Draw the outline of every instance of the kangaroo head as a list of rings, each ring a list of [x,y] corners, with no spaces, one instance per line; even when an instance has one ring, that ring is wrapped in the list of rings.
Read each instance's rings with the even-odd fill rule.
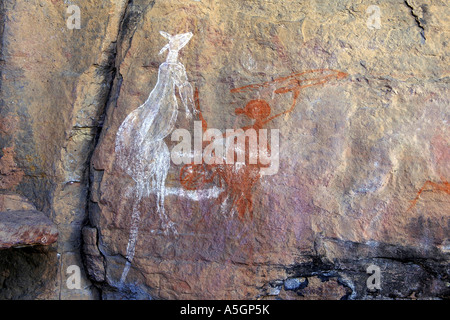
[[[175,35],[173,36],[164,31],[160,31],[161,35],[169,40],[169,43],[161,49],[160,54],[167,50],[172,51],[178,51],[180,50],[189,42],[193,35],[191,32],[180,34]]]

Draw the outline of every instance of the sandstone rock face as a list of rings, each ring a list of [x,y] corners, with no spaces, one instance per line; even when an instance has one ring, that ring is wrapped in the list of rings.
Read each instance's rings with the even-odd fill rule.
[[[55,288],[53,284],[56,276],[59,263],[53,246],[58,237],[58,231],[52,221],[43,213],[36,210],[35,206],[24,197],[12,192],[0,193],[0,264],[1,268],[0,277],[0,299],[43,299],[53,297]]]
[[[125,1],[111,1],[101,5],[94,1],[79,3],[82,20],[82,29],[68,29],[67,22],[73,13],[63,1],[1,1],[1,48],[0,141],[0,188],[20,193],[27,198],[56,224],[59,231],[59,240],[51,250],[52,257],[58,253],[61,259],[56,263],[58,276],[49,278],[50,295],[38,297],[58,299],[92,299],[96,290],[85,276],[81,254],[81,230],[87,219],[88,175],[88,165],[109,91],[110,79],[114,72],[111,63],[115,54],[115,45]],[[69,290],[66,285],[67,269],[71,265],[78,265],[82,271],[82,289]],[[55,263],[53,258],[47,263]]]
[[[49,299],[54,298],[56,292],[58,292],[57,282],[54,280],[59,276],[58,271],[59,261],[56,252],[49,246],[35,246],[23,248],[13,248],[0,251],[0,264],[2,267],[0,273],[0,299],[4,300],[19,299]]]
[[[10,192],[5,192],[7,193],[0,194],[0,212],[10,211],[21,210],[36,210],[36,207],[31,203],[24,197],[18,194],[17,194]]]
[[[83,241],[83,250],[85,266],[89,274],[93,280],[100,283],[105,281],[105,277],[104,260],[102,255],[98,248],[98,242],[97,229],[90,227],[84,227],[82,231]]]
[[[58,231],[52,222],[43,213],[33,210],[35,211],[14,211],[0,212],[0,249],[4,249],[14,247],[19,247],[29,245],[49,245],[57,241]]]
[[[45,252],[8,250],[0,254],[0,278],[7,299],[21,296],[13,281],[20,277],[7,262],[13,256],[24,262],[28,254],[43,264],[29,275],[50,270],[59,276],[44,279],[41,287],[24,291],[23,297],[63,299],[96,299],[99,291],[103,299],[242,299],[311,299],[448,298],[450,166],[448,43],[450,7],[443,1],[296,1],[134,0],[88,1],[80,2],[81,29],[67,29],[67,3],[37,0],[23,2],[7,1],[0,3],[1,56],[0,61],[0,188],[22,194],[55,223],[60,233],[58,242]],[[261,175],[262,163],[235,166],[175,163],[172,158],[147,150],[174,150],[180,142],[170,139],[175,129],[185,129],[192,136],[206,128],[221,130],[242,128],[267,129],[271,153],[279,150],[279,164],[272,175]],[[169,58],[178,61],[177,67],[161,69],[159,77],[173,80],[164,88],[176,89],[157,98],[170,108],[176,102],[179,111],[173,129],[161,140],[148,133],[165,127],[163,119],[151,124],[143,140],[138,134],[124,137],[126,158],[118,166],[117,134],[128,115],[146,102],[157,83],[160,66]],[[82,289],[72,290],[66,287],[66,268],[73,264],[82,268]],[[161,35],[160,30],[172,35],[192,32],[192,37],[176,56],[169,43],[170,37]],[[372,290],[367,285],[369,265],[380,269],[382,287]],[[278,133],[279,149],[271,138],[270,133]],[[138,179],[130,173],[144,167]],[[188,118],[183,102],[194,116]],[[133,123],[143,122],[146,117],[137,117]],[[194,121],[201,123],[196,132]],[[163,164],[154,171],[154,163]]]
[[[106,289],[127,294],[146,292],[153,298],[173,299],[182,298],[255,298],[272,295],[278,283],[294,276],[308,277],[309,284],[298,296],[317,298],[366,297],[365,269],[372,263],[384,266],[387,273],[410,272],[426,278],[426,273],[418,262],[435,256],[438,265],[448,262],[449,194],[447,179],[449,174],[448,87],[445,65],[448,49],[442,37],[449,29],[445,25],[442,4],[408,3],[402,7],[391,1],[381,5],[382,25],[379,29],[367,27],[367,4],[312,2],[308,4],[293,2],[208,2],[156,1],[152,7],[135,0],[129,7],[125,19],[133,31],[118,44],[117,74],[100,139],[93,158],[91,222],[99,229],[99,248],[105,257]],[[167,42],[158,31],[176,34],[191,32],[195,35],[180,52],[179,61],[184,64],[190,82],[198,91],[198,103],[208,127],[223,130],[251,126],[252,119],[234,112],[254,99],[267,101],[272,115],[283,113],[294,103],[292,111],[265,123],[265,129],[280,129],[280,164],[277,174],[260,177],[250,184],[245,172],[197,185],[191,191],[183,183],[183,167],[172,162],[165,183],[166,188],[165,211],[175,226],[177,233],[164,229],[158,212],[156,191],[141,199],[137,195],[139,188],[136,181],[115,165],[117,131],[125,118],[145,101],[155,85],[159,66],[167,57],[157,53]],[[300,83],[286,83],[285,77],[318,69],[336,70],[346,74],[316,86],[308,76],[296,78]],[[120,281],[127,261],[134,206],[138,206],[140,222],[135,253],[126,281]],[[407,253],[410,264],[399,269],[388,259],[396,259],[387,248],[392,246]],[[432,288],[413,287],[422,296],[442,295],[449,290],[442,280]],[[193,122],[185,119],[181,106],[176,128],[185,128],[194,135]],[[382,294],[403,297],[410,295],[391,282]],[[333,280],[320,286],[317,278],[333,271]],[[280,94],[284,85],[299,86],[298,99],[293,89]],[[351,246],[360,246],[359,256],[351,256]],[[218,168],[198,169],[208,175]],[[170,147],[175,145],[168,136],[164,141]],[[311,261],[317,264],[315,272],[311,270]],[[213,188],[226,188],[215,193]]]

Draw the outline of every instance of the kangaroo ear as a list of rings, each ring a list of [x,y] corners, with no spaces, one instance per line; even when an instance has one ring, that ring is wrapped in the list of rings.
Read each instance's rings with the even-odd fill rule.
[[[160,31],[160,34],[164,37],[170,40],[172,37],[169,33],[162,31]]]
[[[165,52],[165,51],[169,49],[169,44],[165,45],[160,51],[159,54],[161,54]]]

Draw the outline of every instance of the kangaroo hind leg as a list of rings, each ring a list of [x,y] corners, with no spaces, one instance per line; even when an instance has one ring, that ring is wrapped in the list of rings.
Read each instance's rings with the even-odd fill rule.
[[[166,144],[161,141],[157,159],[156,158],[155,179],[156,183],[157,205],[157,210],[162,222],[163,233],[167,234],[171,232],[176,235],[178,234],[174,224],[169,218],[166,213],[164,204],[166,191],[165,184],[168,172],[170,165],[170,155],[169,150]]]

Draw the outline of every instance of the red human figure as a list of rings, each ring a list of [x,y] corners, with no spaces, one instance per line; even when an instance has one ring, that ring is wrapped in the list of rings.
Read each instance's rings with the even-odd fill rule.
[[[216,201],[221,204],[229,197],[232,202],[232,207],[237,211],[239,219],[243,219],[247,211],[250,216],[250,220],[253,216],[253,187],[259,180],[261,176],[260,171],[264,166],[259,161],[255,164],[250,164],[248,152],[248,141],[246,141],[246,147],[245,164],[238,168],[234,165],[226,164],[188,164],[182,167],[180,174],[180,181],[184,188],[191,190],[196,190],[202,188],[206,183],[212,183],[217,176],[219,186],[225,188]],[[235,115],[244,115],[253,120],[253,124],[240,128],[244,131],[254,128],[259,142],[259,130],[264,128],[265,125],[276,118],[289,113],[293,111],[297,103],[298,98],[302,89],[313,86],[322,85],[333,79],[341,79],[347,77],[346,73],[338,71],[326,69],[318,69],[300,73],[296,73],[286,77],[281,77],[269,82],[258,84],[248,85],[243,87],[232,89],[230,93],[235,93],[251,91],[274,85],[278,85],[278,89],[274,91],[277,94],[285,94],[291,92],[293,100],[291,106],[286,110],[282,112],[271,116],[271,106],[264,100],[252,100],[246,104],[245,108],[235,108]],[[198,90],[196,88],[194,96],[197,114],[202,122],[202,129],[204,133],[207,129],[207,123],[202,114],[200,106]],[[270,145],[267,145],[267,151],[270,152]],[[225,133],[224,138],[228,138]]]

